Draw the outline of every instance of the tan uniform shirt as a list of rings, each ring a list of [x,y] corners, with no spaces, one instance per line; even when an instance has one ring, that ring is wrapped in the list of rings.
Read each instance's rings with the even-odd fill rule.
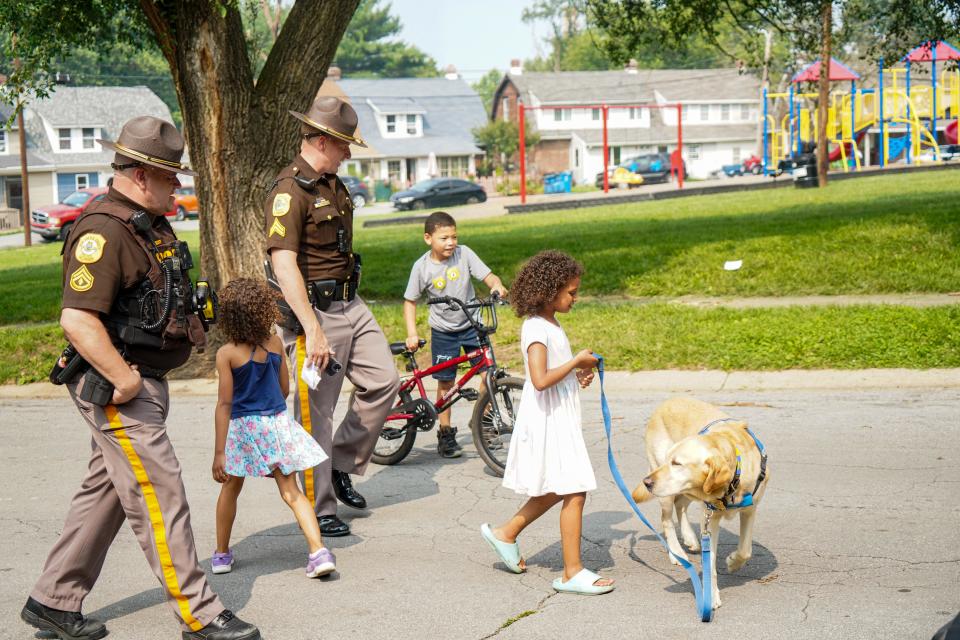
[[[96,211],[126,213],[144,208],[111,188],[104,199],[82,215],[74,225],[65,243],[63,253],[63,291],[61,307],[94,311],[104,315],[108,314],[122,291],[138,287],[150,269],[150,259],[140,243],[120,221],[108,215],[95,215]],[[167,350],[128,347],[126,360],[158,369],[170,369],[182,362],[192,347],[187,340],[183,345]],[[165,243],[176,239],[174,231],[164,216],[153,216],[153,232]]]
[[[306,282],[323,279],[347,280],[352,272],[353,207],[347,189],[335,174],[318,174],[299,154],[292,164],[282,170],[266,200],[264,213],[268,253],[275,248],[297,251],[297,263]],[[298,183],[295,176],[315,182],[313,188],[307,188]],[[340,253],[337,233],[341,230],[347,253]]]

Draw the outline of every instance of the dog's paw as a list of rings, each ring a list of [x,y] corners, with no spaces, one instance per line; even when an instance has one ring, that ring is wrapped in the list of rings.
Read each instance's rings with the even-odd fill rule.
[[[712,592],[712,609],[716,610],[721,607],[722,603],[720,596],[720,593],[718,589],[714,589]]]
[[[688,550],[692,553],[696,553],[700,552],[701,548],[699,541],[695,538],[689,541],[684,539],[684,544]]]
[[[689,559],[684,551],[680,550],[674,550],[674,554],[668,554],[668,557],[672,565],[682,566],[680,562],[677,557],[689,562]]]
[[[735,551],[726,558],[726,566],[728,572],[733,573],[737,571],[744,566],[745,563],[749,560],[750,556],[742,556],[737,552]]]

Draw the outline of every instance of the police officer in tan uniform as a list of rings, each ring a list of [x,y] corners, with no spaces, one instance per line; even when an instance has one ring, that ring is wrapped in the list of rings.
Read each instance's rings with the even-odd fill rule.
[[[121,526],[127,519],[183,630],[184,639],[251,640],[260,638],[258,629],[234,616],[213,593],[198,562],[179,462],[165,430],[170,399],[165,374],[186,362],[193,346],[204,347],[206,320],[213,320],[212,302],[202,298],[205,290],[189,281],[190,255],[185,243],[179,243],[163,213],[172,207],[174,189],[180,185],[177,173],[195,175],[180,163],[184,143],[174,125],[154,117],[138,117],[126,122],[116,142],[97,141],[115,151],[113,183],[107,194],[78,220],[64,245],[61,325],[71,345],[50,375],[55,382],[65,384],[92,433],[92,452],[86,476],[73,499],[61,535],[50,552],[41,575],[20,615],[30,625],[70,640],[103,638],[108,632],[103,624],[80,614],[83,601],[96,582],[109,548]]]
[[[314,503],[322,534],[331,537],[349,535],[350,527],[336,516],[336,499],[354,508],[364,509],[367,501],[354,489],[349,474],[363,474],[400,383],[385,335],[364,302],[356,295],[359,284],[359,256],[353,252],[353,207],[347,190],[336,174],[341,162],[350,158],[350,145],[367,146],[356,133],[357,114],[349,104],[335,97],[318,97],[307,113],[289,112],[301,122],[301,153],[279,174],[266,200],[265,221],[269,259],[284,298],[288,317],[282,333],[297,383],[294,400],[296,419],[311,433],[330,458],[303,476],[305,493]],[[333,435],[333,414],[345,376],[357,388],[353,404]],[[343,372],[334,375],[324,374],[316,389],[310,389],[299,375],[305,363],[324,371],[331,357],[342,363]]]

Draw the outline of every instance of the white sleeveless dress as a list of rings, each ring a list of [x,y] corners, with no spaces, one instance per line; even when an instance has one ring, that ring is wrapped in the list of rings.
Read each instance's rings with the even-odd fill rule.
[[[553,493],[560,495],[596,490],[596,480],[582,435],[579,384],[573,372],[556,385],[538,392],[530,380],[527,350],[532,343],[543,343],[547,349],[547,368],[551,369],[571,360],[573,356],[569,342],[562,328],[541,317],[533,316],[524,321],[521,331],[521,345],[526,371],[526,379],[510,444],[502,486],[521,494],[533,497]]]

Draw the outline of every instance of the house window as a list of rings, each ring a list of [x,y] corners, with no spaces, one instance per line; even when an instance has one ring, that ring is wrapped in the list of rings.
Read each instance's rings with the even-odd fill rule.
[[[59,150],[63,151],[71,149],[71,129],[67,128],[61,128],[58,130],[59,138]]]
[[[709,119],[710,105],[704,104],[700,106],[700,121],[708,121]]]
[[[741,147],[732,147],[732,163],[741,163]]]
[[[630,120],[634,120],[642,118],[642,108],[636,107],[630,107],[628,116]]]
[[[721,121],[730,121],[730,104],[721,104]]]
[[[595,108],[591,109],[591,116],[592,120],[597,121],[601,120],[600,119],[600,109],[598,108]]]
[[[387,133],[396,133],[396,115],[386,115],[386,129]]]
[[[400,160],[389,160],[387,164],[387,172],[389,180],[399,182],[400,178],[400,173],[401,165]]]
[[[465,177],[469,171],[469,156],[451,156],[449,157],[438,157],[438,166],[441,177]]]
[[[88,187],[88,174],[76,174],[75,179],[76,189],[84,189]]]
[[[684,104],[681,107],[681,117],[682,121],[686,122],[687,121],[689,116],[688,111],[689,113],[688,105]]]
[[[613,146],[608,148],[608,164],[619,165],[621,160],[621,146]]]
[[[406,129],[408,135],[417,135],[417,116],[414,114],[407,114],[406,119],[407,124]]]
[[[7,139],[6,130],[0,129],[0,153],[7,153]]]
[[[688,156],[689,160],[698,160],[700,157],[700,145],[686,145],[688,152]]]
[[[95,134],[95,128],[82,128],[82,149],[94,149],[95,141],[94,142]]]
[[[580,166],[579,157],[579,150],[577,147],[575,150],[574,167],[578,167]]]
[[[510,119],[509,106],[509,98],[503,97],[501,103],[501,107],[502,119],[506,121]]]
[[[571,121],[572,110],[570,109],[553,109],[554,121]]]
[[[750,104],[741,104],[740,107],[740,116],[741,120],[746,121],[750,120]]]

